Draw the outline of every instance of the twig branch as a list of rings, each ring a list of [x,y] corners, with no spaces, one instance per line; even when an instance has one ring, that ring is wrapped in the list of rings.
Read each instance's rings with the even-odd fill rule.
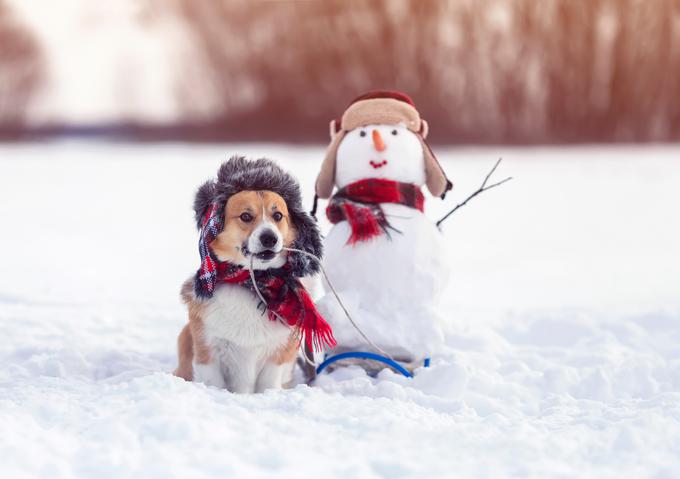
[[[446,220],[450,216],[457,210],[461,207],[467,204],[470,200],[478,195],[483,192],[493,188],[499,186],[508,181],[512,179],[512,177],[508,177],[500,181],[487,186],[487,182],[495,171],[502,160],[502,158],[499,158],[493,167],[486,176],[481,186],[474,192],[469,196],[462,202],[457,205],[443,217],[438,221],[436,222],[436,226],[439,228],[442,222]]]

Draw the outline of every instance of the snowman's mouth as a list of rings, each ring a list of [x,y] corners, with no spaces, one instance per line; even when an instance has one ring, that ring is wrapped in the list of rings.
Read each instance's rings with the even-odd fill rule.
[[[383,159],[384,160],[377,162],[379,161],[370,160],[370,164],[374,169],[378,169],[384,166],[388,163],[387,160]]]

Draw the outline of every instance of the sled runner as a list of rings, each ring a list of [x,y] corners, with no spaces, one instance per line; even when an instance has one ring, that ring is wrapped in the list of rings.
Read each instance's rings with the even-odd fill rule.
[[[372,367],[363,367],[363,363],[367,360],[374,362],[381,363],[387,366],[406,377],[413,378],[412,370],[416,367],[413,362],[403,365],[399,362],[388,357],[376,353],[361,351],[347,351],[325,358],[323,362],[316,368],[316,374],[320,373],[329,366],[339,361],[348,360],[361,360],[361,366],[366,370],[369,375],[374,376],[384,368],[377,364],[378,368]],[[430,364],[430,358],[428,357],[423,360],[422,366],[427,368]]]

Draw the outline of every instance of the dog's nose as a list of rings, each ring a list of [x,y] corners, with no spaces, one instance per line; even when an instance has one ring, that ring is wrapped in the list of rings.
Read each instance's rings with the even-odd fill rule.
[[[270,248],[276,245],[278,241],[277,236],[271,231],[267,230],[267,231],[262,232],[259,238],[261,245],[266,248]]]

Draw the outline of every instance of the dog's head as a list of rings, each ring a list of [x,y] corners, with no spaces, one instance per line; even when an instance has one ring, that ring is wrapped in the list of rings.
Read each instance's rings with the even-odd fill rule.
[[[283,249],[284,246],[291,247],[297,236],[295,227],[292,223],[286,202],[280,195],[272,191],[259,191],[247,190],[235,194],[229,198],[224,210],[224,228],[211,245],[211,250],[219,261],[226,261],[248,267],[252,258],[254,269],[280,268],[286,261],[286,253]]]
[[[220,215],[222,228],[210,245],[210,252],[216,259],[248,267],[252,262],[254,269],[278,268],[288,262],[294,275],[299,277],[318,272],[318,264],[306,256],[298,253],[289,253],[283,250],[284,246],[303,250],[320,257],[322,253],[321,239],[316,223],[302,207],[300,188],[296,180],[270,160],[262,159],[253,161],[240,157],[233,157],[219,168],[217,179],[207,182],[198,189],[194,204],[197,224],[200,230],[209,207],[216,206],[216,214]]]

